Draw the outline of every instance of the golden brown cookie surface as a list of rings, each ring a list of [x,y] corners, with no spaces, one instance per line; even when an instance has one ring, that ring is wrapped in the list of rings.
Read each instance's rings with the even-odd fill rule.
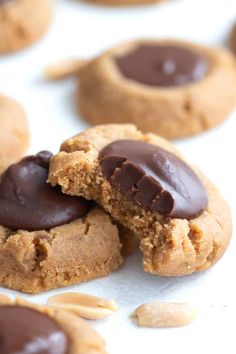
[[[52,309],[46,306],[33,304],[26,301],[20,298],[13,300],[4,295],[0,295],[0,328],[1,340],[0,347],[4,344],[6,350],[12,350],[21,352],[26,345],[32,345],[40,351],[40,346],[43,346],[43,352],[63,354],[92,354],[96,353],[104,354],[106,353],[104,340],[100,336],[90,325],[80,318],[66,312]],[[11,336],[14,332],[14,337]]]
[[[54,228],[48,231],[42,230],[32,232],[20,230],[16,231],[12,231],[4,227],[0,226],[0,268],[1,270],[0,281],[1,286],[18,290],[28,293],[37,293],[51,289],[75,284],[92,279],[105,276],[120,266],[123,262],[120,252],[121,247],[118,230],[112,223],[108,215],[101,208],[96,207],[87,214],[84,218],[76,220],[68,224]]]
[[[27,121],[23,110],[19,104],[15,101],[5,96],[0,96],[0,173],[10,164],[17,161],[25,152],[29,142],[29,130]]]
[[[46,31],[50,22],[52,13],[51,5],[49,0],[8,0],[0,2],[0,54],[3,54],[17,51],[29,46],[38,40]]]
[[[99,162],[99,156],[102,150],[111,143],[120,140],[129,139],[155,145],[177,156],[180,156],[173,146],[165,140],[153,134],[144,134],[137,130],[135,126],[129,125],[114,125],[99,126],[91,128],[62,144],[60,153],[53,158],[50,169],[49,180],[53,185],[58,184],[62,187],[63,191],[72,195],[81,195],[88,199],[96,200],[113,218],[132,230],[139,236],[144,257],[144,269],[149,272],[168,276],[190,274],[207,268],[214,264],[223,254],[231,237],[231,218],[229,208],[214,185],[201,173],[195,169],[193,171],[200,180],[208,197],[207,206],[204,196],[203,210],[199,207],[198,214],[193,217],[181,215],[180,217],[171,216],[171,212],[166,213],[144,208],[142,204],[134,202],[130,197],[121,192],[105,177]],[[182,179],[182,191],[186,190],[185,179]],[[189,209],[192,209],[192,203],[196,203],[194,198],[189,204]],[[124,180],[132,180],[129,174]],[[184,210],[189,212],[187,203]],[[179,196],[174,199],[179,201]],[[191,188],[187,194],[191,194]],[[180,176],[184,176],[181,171]]]
[[[137,125],[139,129],[156,133],[168,138],[177,138],[194,135],[206,130],[220,123],[229,115],[236,103],[236,95],[235,82],[236,78],[235,61],[231,54],[222,49],[215,49],[176,40],[148,40],[125,43],[110,50],[93,60],[79,72],[80,83],[77,95],[78,99],[78,108],[82,116],[93,124],[118,123],[132,123]],[[184,61],[189,63],[189,59],[181,60],[181,56],[168,53],[164,58],[157,47],[157,57],[156,61],[144,56],[134,57],[129,70],[135,70],[140,73],[144,73],[144,66],[152,66],[153,72],[148,74],[154,76],[155,71],[165,77],[176,76],[181,84],[177,85],[161,86],[158,80],[156,85],[135,80],[133,74],[127,76],[117,61],[129,56],[147,46],[160,47],[166,46],[178,48],[188,53],[190,57],[199,57],[206,65],[205,72],[199,63],[192,67],[192,76],[186,80],[186,73],[182,71]],[[202,70],[202,76],[198,75]]]

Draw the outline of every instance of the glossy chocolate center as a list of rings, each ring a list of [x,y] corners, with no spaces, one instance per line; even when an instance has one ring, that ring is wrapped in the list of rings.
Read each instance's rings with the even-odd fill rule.
[[[160,44],[158,45],[141,45],[125,55],[120,57],[115,58],[118,67],[123,76],[129,79],[151,86],[169,87],[186,85],[186,84],[200,80],[207,74],[208,68],[208,64],[206,59],[196,52],[185,47],[174,45],[168,45]]]
[[[66,354],[68,351],[68,340],[66,335],[56,322],[51,318],[38,311],[26,307],[18,306],[0,306],[0,354]]]
[[[105,147],[100,153],[99,158],[103,174],[110,182],[112,186],[131,200],[133,200],[147,210],[168,216],[185,219],[191,219],[200,215],[207,206],[208,202],[207,194],[200,180],[193,170],[184,162],[176,156],[158,146],[139,141],[129,140],[118,140]]]
[[[10,166],[2,176],[0,183],[0,225],[7,227],[13,230],[21,229],[31,231],[43,229],[49,229],[56,226],[62,225],[83,216],[87,213],[89,206],[89,202],[79,197],[74,197],[68,196],[62,193],[59,187],[54,187],[47,183],[49,163],[52,155],[49,151],[43,151],[36,155],[27,157],[23,159],[18,163]]]

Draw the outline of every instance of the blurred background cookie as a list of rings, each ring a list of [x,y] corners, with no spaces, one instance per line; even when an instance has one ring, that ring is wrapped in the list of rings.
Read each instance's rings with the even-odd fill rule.
[[[39,39],[46,31],[50,22],[52,13],[52,8],[49,0],[0,0],[0,54],[13,52],[24,48],[30,45]]]
[[[80,81],[77,98],[80,114],[92,124],[109,123],[134,123],[142,130],[157,133],[167,138],[179,138],[197,134],[219,124],[227,117],[236,105],[236,66],[234,58],[228,51],[176,40],[142,40],[120,45],[106,52],[80,69],[79,74]]]
[[[29,140],[29,130],[27,121],[23,110],[19,103],[12,99],[5,96],[0,95],[0,173],[9,165],[14,162],[18,160],[25,152],[28,146]]]

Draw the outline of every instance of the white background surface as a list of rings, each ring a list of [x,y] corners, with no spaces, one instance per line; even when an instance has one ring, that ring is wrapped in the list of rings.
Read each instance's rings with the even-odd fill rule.
[[[71,0],[57,0],[55,6],[55,16],[49,33],[41,42],[30,49],[15,55],[0,58],[0,92],[16,98],[22,103],[29,118],[32,136],[30,153],[35,153],[42,149],[57,151],[62,141],[82,130],[86,125],[83,121],[78,119],[74,110],[73,99],[75,84],[73,80],[52,84],[45,83],[41,78],[42,69],[50,63],[62,58],[82,56],[90,57],[120,41],[141,37],[174,37],[188,39],[212,45],[220,45],[224,44],[232,24],[236,18],[236,0],[178,0],[160,5],[140,7],[119,8],[99,7]],[[75,290],[115,299],[120,307],[120,311],[110,318],[93,324],[107,341],[107,349],[111,354],[130,353],[179,353],[183,354],[206,353],[219,353],[236,354],[235,336],[236,300],[235,271],[236,267],[235,240],[233,239],[230,246],[222,260],[212,270],[182,278],[164,278],[143,274],[140,255],[131,256],[119,271],[106,278],[93,281],[66,289],[66,291]],[[235,165],[235,134],[236,128],[235,113],[223,125],[197,137],[176,142],[181,151],[194,163],[198,165],[218,186],[229,203],[235,217],[236,203],[235,184],[236,180]],[[185,328],[173,329],[138,329],[127,316],[140,304],[152,300],[196,302],[200,309],[200,316],[193,324]],[[33,301],[45,302],[49,293],[38,296],[26,296]],[[0,290],[12,294],[16,293],[4,289]]]

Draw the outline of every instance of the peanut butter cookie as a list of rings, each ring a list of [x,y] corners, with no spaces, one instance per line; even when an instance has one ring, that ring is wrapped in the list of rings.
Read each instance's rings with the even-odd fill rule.
[[[216,49],[181,41],[171,40],[147,40],[127,43],[116,47],[108,51],[91,61],[80,70],[79,75],[80,80],[77,94],[79,111],[83,117],[93,124],[114,123],[134,123],[140,129],[146,132],[150,131],[168,138],[179,138],[197,134],[219,124],[226,118],[236,105],[236,67],[235,60],[232,54],[223,49]]]
[[[0,54],[3,54],[17,51],[27,47],[37,41],[46,31],[51,20],[52,10],[50,0],[0,0]]]
[[[9,167],[1,177],[0,188],[0,285],[28,293],[37,293],[54,288],[75,284],[91,279],[107,275],[122,264],[121,247],[118,228],[112,222],[110,217],[102,209],[91,202],[79,197],[71,197],[62,193],[59,187],[53,188],[47,182],[49,161],[52,155],[46,150],[36,155],[27,157],[16,164]]]
[[[0,295],[0,334],[1,338],[0,345],[0,350],[1,354],[17,353],[26,354],[34,353],[35,354],[106,354],[105,345],[104,341],[100,336],[90,325],[80,318],[72,314],[59,310],[55,310],[46,306],[38,305],[27,302],[20,298],[13,300],[4,295]]]
[[[52,185],[60,185],[65,193],[72,195],[82,196],[89,200],[94,200],[102,206],[113,218],[126,227],[134,231],[140,237],[140,246],[144,256],[143,261],[145,271],[166,276],[177,276],[189,274],[209,268],[223,255],[230,239],[232,230],[230,210],[217,189],[201,172],[187,164],[180,156],[178,152],[168,141],[154,134],[140,132],[134,125],[100,125],[89,129],[63,143],[61,147],[61,152],[51,160],[49,178]]]
[[[22,108],[17,102],[12,99],[5,96],[0,95],[0,173],[8,166],[12,163],[16,161],[21,158],[25,151],[28,146],[29,140],[29,130],[26,118]]]

